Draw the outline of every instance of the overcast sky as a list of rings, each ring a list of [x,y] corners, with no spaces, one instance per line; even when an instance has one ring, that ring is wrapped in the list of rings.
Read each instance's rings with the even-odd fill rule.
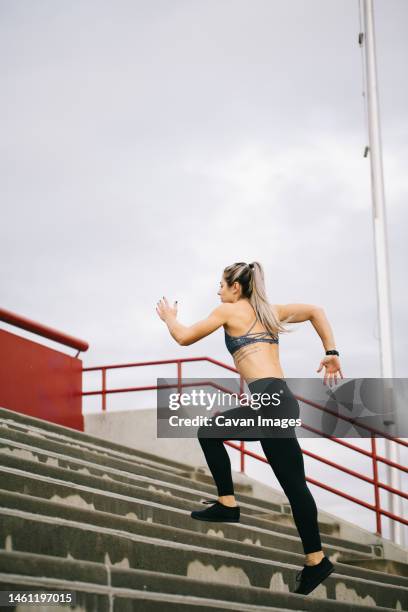
[[[259,261],[264,265],[268,295],[272,303],[307,302],[323,306],[331,322],[345,377],[380,376],[380,370],[369,158],[363,158],[367,137],[357,0],[114,0],[12,0],[0,0],[1,130],[0,148],[2,221],[0,225],[2,307],[87,340],[91,348],[83,355],[84,365],[207,355],[233,365],[224,344],[222,329],[193,346],[178,347],[154,309],[160,296],[179,301],[179,320],[187,325],[205,317],[219,302],[217,291],[223,268],[236,261]],[[375,0],[375,13],[392,306],[395,376],[407,377],[406,303],[407,219],[408,88],[406,80],[408,4],[407,0]],[[281,362],[286,377],[315,376],[324,348],[310,323],[304,323],[293,334],[281,336]],[[149,381],[171,371],[149,369]]]

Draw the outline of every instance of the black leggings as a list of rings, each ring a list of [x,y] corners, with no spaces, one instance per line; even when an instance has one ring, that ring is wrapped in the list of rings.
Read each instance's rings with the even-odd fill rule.
[[[304,467],[303,455],[294,430],[284,430],[282,437],[267,437],[267,430],[254,427],[246,430],[247,437],[242,437],[243,431],[237,436],[237,427],[218,426],[216,434],[205,426],[198,428],[197,435],[208,465],[215,482],[219,496],[234,495],[230,458],[223,442],[234,439],[250,441],[259,440],[265,455],[290,503],[294,520],[300,536],[305,554],[318,551],[322,549],[318,525],[316,504],[306,482]],[[255,393],[267,393],[271,395],[280,391],[282,399],[278,408],[274,408],[273,416],[299,418],[299,404],[283,379],[269,377],[256,380],[248,384],[253,399]],[[250,407],[239,406],[221,413],[225,417],[254,417],[254,410]],[[270,418],[272,407],[260,408],[257,412]],[[209,437],[216,435],[220,437]]]

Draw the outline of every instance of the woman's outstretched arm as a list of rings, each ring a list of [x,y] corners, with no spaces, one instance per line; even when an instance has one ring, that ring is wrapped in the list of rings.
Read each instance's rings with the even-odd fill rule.
[[[175,302],[173,308],[169,306],[167,299],[163,296],[162,300],[159,301],[156,310],[161,318],[166,324],[171,335],[180,345],[185,346],[192,344],[207,336],[223,325],[227,321],[228,304],[222,304],[217,307],[210,313],[208,317],[190,326],[182,325],[177,319],[177,302]]]

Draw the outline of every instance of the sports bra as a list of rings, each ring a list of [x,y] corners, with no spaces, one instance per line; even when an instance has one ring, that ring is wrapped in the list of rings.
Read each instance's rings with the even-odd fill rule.
[[[247,333],[241,336],[230,336],[224,329],[225,339],[225,343],[230,353],[233,354],[239,349],[244,346],[258,342],[277,343],[278,345],[279,341],[278,335],[275,339],[268,331],[249,333],[256,323],[258,319],[256,318],[254,322],[251,326]]]

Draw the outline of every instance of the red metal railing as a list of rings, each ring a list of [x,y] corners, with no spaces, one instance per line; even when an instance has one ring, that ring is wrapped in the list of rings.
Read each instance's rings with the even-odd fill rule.
[[[408,521],[402,517],[394,514],[381,507],[380,489],[390,492],[408,500],[407,494],[380,481],[378,474],[378,461],[407,473],[408,469],[377,454],[375,434],[376,429],[364,427],[371,432],[371,452],[336,437],[330,436],[307,425],[301,426],[371,459],[373,472],[372,478],[304,449],[301,451],[306,455],[314,459],[370,484],[374,487],[374,504],[369,503],[362,499],[358,498],[310,477],[305,477],[308,482],[375,512],[376,518],[376,534],[382,535],[381,515],[408,526]],[[84,368],[83,372],[101,371],[102,379],[102,386],[101,390],[83,392],[83,396],[102,395],[102,410],[106,411],[106,398],[109,394],[139,391],[157,390],[160,386],[154,385],[111,389],[107,389],[106,382],[106,374],[108,370],[156,365],[162,365],[174,363],[177,367],[178,388],[181,392],[182,384],[182,364],[190,362],[200,362],[204,361],[221,367],[235,373],[239,374],[235,368],[209,357],[184,358],[99,366]],[[247,449],[243,440],[238,445],[230,441],[224,441],[228,446],[240,451],[240,471],[245,472],[245,455],[267,463],[267,459],[261,455]],[[295,395],[297,399],[326,412],[330,413],[339,418],[353,422],[352,418],[342,416],[305,398]],[[393,437],[383,432],[379,432],[381,436],[407,447],[408,443],[401,439]],[[240,393],[243,389],[243,380],[240,376]]]
[[[89,344],[86,341],[76,338],[65,333],[44,325],[12,312],[2,308],[0,308],[0,321],[4,322],[25,330],[55,341],[78,350],[78,352],[85,351],[89,348]]]

